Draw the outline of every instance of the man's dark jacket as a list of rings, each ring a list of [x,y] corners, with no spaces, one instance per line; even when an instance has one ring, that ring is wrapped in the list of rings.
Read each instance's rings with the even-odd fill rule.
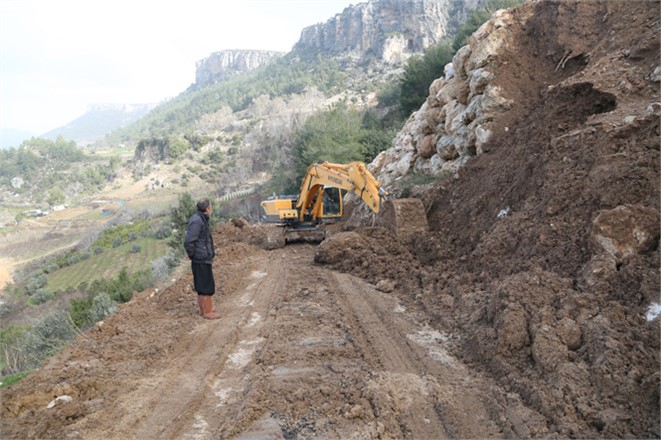
[[[189,220],[186,235],[184,241],[184,247],[189,258],[195,263],[200,263],[211,264],[215,254],[214,249],[214,245],[210,230],[208,218],[202,212],[196,212]]]

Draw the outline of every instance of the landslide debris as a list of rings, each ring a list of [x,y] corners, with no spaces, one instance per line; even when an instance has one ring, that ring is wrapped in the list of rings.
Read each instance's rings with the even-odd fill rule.
[[[645,318],[650,305],[659,304],[659,198],[660,35],[658,2],[605,1],[601,2],[534,2],[512,12],[530,18],[511,22],[507,48],[488,64],[494,74],[492,82],[514,98],[512,107],[489,123],[494,136],[485,153],[470,159],[454,179],[442,181],[423,196],[431,232],[418,235],[397,248],[385,234],[370,229],[333,235],[318,248],[316,261],[336,269],[356,274],[376,284],[382,279],[396,280],[397,292],[432,315],[434,326],[461,337],[457,355],[496,379],[506,392],[515,394],[547,421],[544,435],[591,438],[659,437],[659,321]]]

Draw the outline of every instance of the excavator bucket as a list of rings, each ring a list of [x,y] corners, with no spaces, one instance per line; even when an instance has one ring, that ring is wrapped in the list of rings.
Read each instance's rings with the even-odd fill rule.
[[[414,235],[419,233],[428,232],[429,228],[424,207],[420,199],[412,198],[405,198],[401,199],[392,199],[386,202],[380,215],[383,224],[388,228],[393,231],[398,238],[407,239]]]

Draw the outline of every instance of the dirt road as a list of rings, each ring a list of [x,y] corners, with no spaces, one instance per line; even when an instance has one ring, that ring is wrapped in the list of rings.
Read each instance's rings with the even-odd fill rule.
[[[230,246],[216,268],[226,289],[217,306],[223,319],[206,322],[195,315],[194,297],[188,275],[162,292],[142,292],[99,328],[80,337],[75,344],[22,383],[27,389],[42,391],[26,395],[18,390],[4,402],[11,412],[3,417],[3,434],[8,438],[155,438],[209,439],[214,438],[490,438],[503,436],[502,420],[506,419],[491,394],[492,384],[449,353],[455,337],[428,327],[426,317],[359,278],[326,269],[313,263],[315,245],[296,245],[268,252],[241,243]],[[60,395],[69,395],[74,400],[46,409],[49,402]]]

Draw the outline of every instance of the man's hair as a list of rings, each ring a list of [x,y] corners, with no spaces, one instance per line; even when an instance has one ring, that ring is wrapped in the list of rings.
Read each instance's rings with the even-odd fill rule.
[[[204,212],[210,205],[210,203],[208,199],[204,198],[205,199],[200,199],[197,203],[197,210],[200,212]]]

